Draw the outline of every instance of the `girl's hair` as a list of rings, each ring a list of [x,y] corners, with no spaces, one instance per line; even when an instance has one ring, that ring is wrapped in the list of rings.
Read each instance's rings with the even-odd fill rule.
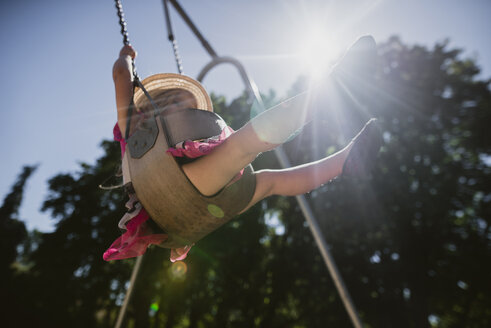
[[[157,106],[159,112],[171,113],[184,108],[197,108],[197,102],[192,93],[186,90],[177,88],[175,89],[158,90],[150,94]],[[148,101],[132,112],[130,134],[134,132],[142,118],[143,117],[148,117],[155,111],[150,101]]]
[[[162,111],[171,112],[185,108],[196,108],[197,104],[196,100],[192,93],[186,90],[185,89],[173,89],[159,90],[150,95],[157,105],[159,111],[164,112]],[[146,114],[154,110],[152,105],[151,106],[150,101],[138,109],[145,114]]]

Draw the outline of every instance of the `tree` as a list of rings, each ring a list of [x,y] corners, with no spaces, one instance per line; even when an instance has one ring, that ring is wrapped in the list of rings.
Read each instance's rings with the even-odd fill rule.
[[[447,43],[438,44],[431,50],[419,46],[407,47],[397,38],[392,38],[380,47],[379,88],[375,89],[377,102],[373,106],[372,114],[380,118],[383,125],[385,146],[373,179],[367,184],[338,183],[328,186],[326,196],[330,201],[324,204],[324,211],[331,211],[334,203],[336,214],[330,219],[328,237],[355,299],[366,321],[374,326],[424,327],[429,325],[429,317],[434,325],[445,327],[476,327],[488,325],[490,320],[489,295],[483,290],[491,290],[488,277],[490,273],[489,210],[489,166],[482,160],[491,153],[482,121],[489,121],[491,115],[489,81],[475,80],[479,70],[473,61],[459,58],[460,50],[447,50]]]
[[[18,310],[22,303],[22,299],[19,295],[18,290],[19,286],[18,284],[19,266],[17,260],[19,254],[17,249],[24,241],[27,235],[25,224],[19,219],[19,208],[22,202],[24,189],[27,181],[31,175],[35,172],[37,165],[31,166],[24,166],[9,194],[5,196],[2,206],[0,208],[0,244],[2,252],[0,263],[0,290],[3,297],[9,301],[2,309],[2,313],[7,322],[20,311]]]
[[[36,170],[37,166],[25,166],[22,172],[19,176],[10,193],[5,197],[2,205],[0,208],[0,241],[3,252],[1,259],[0,270],[0,281],[4,283],[8,282],[12,274],[13,274],[11,266],[17,256],[17,247],[23,240],[26,236],[26,229],[24,223],[19,218],[19,208],[22,201],[24,188],[27,181],[31,174]]]

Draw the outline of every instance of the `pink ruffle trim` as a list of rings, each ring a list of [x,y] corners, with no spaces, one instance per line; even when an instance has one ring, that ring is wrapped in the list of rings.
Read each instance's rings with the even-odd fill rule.
[[[151,234],[152,230],[148,226],[147,222],[149,216],[145,209],[142,208],[138,214],[126,225],[127,230],[123,235],[116,239],[113,243],[103,255],[103,259],[107,261],[125,259],[140,256],[144,254],[149,245],[153,244],[157,245],[167,240],[168,236],[165,234]],[[170,262],[173,262],[185,259],[192,246],[184,246],[186,247],[171,250]]]
[[[107,261],[135,257],[144,254],[147,248],[151,244],[159,244],[167,240],[168,236],[165,234],[152,234],[151,230],[146,222],[149,218],[149,216],[145,209],[142,208],[138,214],[128,222],[126,226],[127,230],[123,235],[116,239],[103,255],[103,259]]]
[[[182,143],[182,147],[176,148],[170,147],[166,152],[171,154],[175,157],[180,157],[197,158],[207,154],[211,152],[215,147],[219,145],[233,133],[233,129],[227,126],[222,131],[218,138],[212,138],[205,141],[195,141],[187,140]]]

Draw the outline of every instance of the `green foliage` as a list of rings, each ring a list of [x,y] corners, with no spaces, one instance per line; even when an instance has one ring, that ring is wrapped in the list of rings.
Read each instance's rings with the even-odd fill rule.
[[[37,164],[32,166],[24,166],[21,173],[12,188],[9,194],[4,198],[2,206],[0,208],[0,248],[2,252],[0,263],[0,291],[3,298],[10,301],[1,308],[0,313],[4,319],[4,322],[9,323],[11,318],[23,312],[19,310],[19,305],[22,304],[22,289],[20,294],[18,290],[23,287],[21,278],[23,269],[21,261],[19,261],[19,253],[18,248],[25,242],[27,235],[25,225],[19,217],[19,208],[22,202],[24,189],[27,181],[37,168]]]
[[[26,236],[26,231],[24,223],[19,218],[19,208],[22,201],[24,188],[27,181],[31,174],[36,170],[37,166],[25,166],[19,176],[10,193],[5,197],[2,205],[0,208],[0,243],[3,253],[1,258],[0,271],[0,279],[1,283],[6,283],[10,275],[12,274],[10,266],[15,260],[17,256],[17,247],[23,240]]]
[[[442,43],[431,49],[419,46],[406,46],[395,36],[379,47],[378,75],[369,109],[354,105],[343,112],[344,122],[317,120],[284,147],[294,165],[318,159],[340,147],[357,131],[368,117],[377,116],[382,124],[385,143],[372,176],[363,181],[336,180],[307,195],[323,230],[337,264],[366,327],[483,327],[491,325],[491,239],[490,146],[486,132],[491,113],[489,82],[476,79],[479,69],[473,61],[460,58],[462,52]],[[309,230],[294,198],[270,197],[198,243],[184,262],[170,264],[168,250],[153,247],[147,251],[125,321],[128,327],[351,327],[350,322]],[[50,180],[50,193],[43,207],[57,221],[56,232],[44,234],[34,233],[25,244],[24,263],[29,263],[20,276],[19,293],[25,301],[15,326],[38,325],[56,327],[109,327],[114,325],[134,260],[103,262],[102,253],[118,235],[116,224],[123,213],[125,197],[121,191],[101,191],[97,186],[118,166],[119,150],[115,143],[102,142],[105,153],[94,165],[82,164],[79,172],[59,175]],[[228,104],[223,96],[213,96],[215,110],[236,130],[250,118],[250,105],[245,94]],[[260,156],[253,164],[255,169],[279,167],[274,155],[270,152]],[[266,107],[279,102],[273,92],[265,99]],[[292,95],[303,89],[305,80],[300,79],[292,89]],[[11,237],[11,246],[22,241]]]

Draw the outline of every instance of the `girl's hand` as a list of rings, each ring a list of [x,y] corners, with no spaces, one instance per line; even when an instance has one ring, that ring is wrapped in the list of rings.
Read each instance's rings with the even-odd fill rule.
[[[136,55],[137,57],[137,52],[135,51],[131,45],[124,45],[120,52],[120,57],[124,57],[129,56],[132,58],[130,59],[135,59]]]

